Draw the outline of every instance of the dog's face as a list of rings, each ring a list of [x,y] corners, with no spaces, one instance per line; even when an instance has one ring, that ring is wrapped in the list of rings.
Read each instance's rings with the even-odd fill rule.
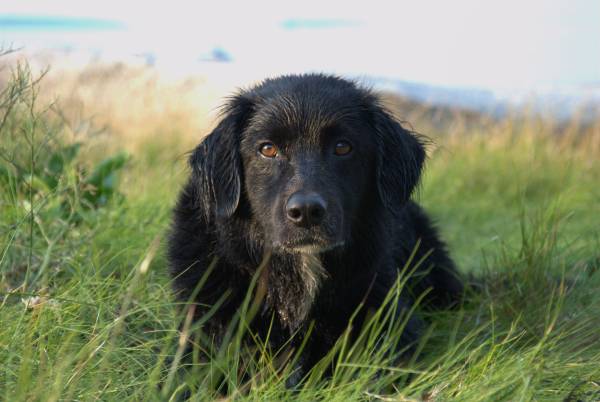
[[[233,98],[223,120],[196,150],[191,160],[205,210],[223,220],[233,216],[241,203],[248,202],[252,218],[262,229],[265,242],[275,251],[312,254],[344,246],[349,240],[356,221],[364,218],[365,201],[376,199],[375,206],[393,211],[400,209],[411,193],[418,180],[424,157],[423,147],[413,135],[405,130],[382,109],[373,95],[350,82],[338,78],[318,75],[284,77],[268,81]]]
[[[343,245],[347,240],[353,217],[357,216],[360,205],[365,193],[372,192],[376,188],[369,179],[374,174],[377,146],[370,139],[368,125],[360,118],[361,112],[356,106],[332,95],[322,100],[310,100],[305,92],[286,94],[279,94],[258,105],[242,137],[240,145],[245,182],[245,190],[255,218],[259,221],[274,248],[292,252],[315,253]],[[346,115],[339,112],[346,108]]]

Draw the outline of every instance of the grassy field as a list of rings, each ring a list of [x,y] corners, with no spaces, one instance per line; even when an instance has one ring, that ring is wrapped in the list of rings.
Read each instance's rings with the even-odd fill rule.
[[[123,68],[86,71],[68,79],[69,91],[56,103],[47,92],[66,85],[57,76],[38,79],[23,65],[0,83],[0,363],[0,399],[11,401],[105,400],[176,400],[187,391],[193,400],[231,399],[248,400],[522,401],[535,400],[600,401],[600,123],[558,122],[533,116],[516,116],[498,120],[458,110],[440,110],[395,99],[389,101],[396,114],[433,139],[423,184],[416,197],[437,221],[461,270],[483,280],[482,291],[470,294],[458,311],[427,314],[431,324],[419,358],[396,367],[380,350],[373,350],[372,333],[377,332],[378,320],[365,330],[365,341],[353,348],[340,340],[337,369],[331,379],[320,379],[318,366],[303,388],[293,391],[285,389],[286,370],[278,372],[269,351],[244,348],[233,338],[231,345],[218,351],[212,360],[180,371],[181,340],[191,331],[172,298],[164,253],[164,243],[174,197],[186,173],[186,152],[202,135],[193,129],[213,122],[187,121],[191,108],[176,96],[184,88],[157,89],[156,85],[138,85],[133,94],[127,83],[134,79]],[[227,384],[228,397],[219,392],[219,384]],[[183,321],[183,335],[177,330]],[[392,343],[393,333],[384,339]]]

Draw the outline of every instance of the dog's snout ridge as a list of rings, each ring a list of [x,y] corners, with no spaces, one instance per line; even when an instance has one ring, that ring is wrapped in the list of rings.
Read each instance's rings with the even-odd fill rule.
[[[286,217],[297,226],[308,227],[314,226],[320,224],[326,216],[327,210],[327,205],[324,199],[317,193],[312,193],[296,192],[289,197],[286,204]]]

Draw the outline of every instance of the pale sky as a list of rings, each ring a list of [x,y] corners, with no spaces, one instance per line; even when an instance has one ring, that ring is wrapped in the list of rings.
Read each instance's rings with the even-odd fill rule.
[[[127,28],[121,32],[100,34],[87,32],[56,33],[4,31],[0,25],[0,42],[11,41],[31,47],[51,47],[66,41],[73,41],[78,46],[98,47],[109,54],[124,55],[149,51],[157,55],[158,63],[184,69],[195,63],[200,55],[216,47],[222,48],[230,54],[236,67],[256,78],[284,72],[325,71],[347,74],[380,76],[439,85],[490,88],[543,88],[555,86],[600,86],[600,0],[495,1],[456,0],[386,1],[311,0],[299,2],[269,1],[208,2],[171,0],[167,2],[108,0],[97,2],[66,0],[2,0],[0,15],[45,15],[100,18],[120,21]]]

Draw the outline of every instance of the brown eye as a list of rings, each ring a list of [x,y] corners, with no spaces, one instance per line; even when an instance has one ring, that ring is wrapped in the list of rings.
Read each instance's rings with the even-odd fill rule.
[[[334,151],[336,155],[341,156],[346,155],[352,151],[352,147],[351,146],[348,142],[344,141],[338,141],[335,146],[335,151]]]
[[[278,150],[276,146],[272,143],[265,143],[261,145],[260,149],[260,153],[264,156],[268,158],[273,158],[277,156]]]

